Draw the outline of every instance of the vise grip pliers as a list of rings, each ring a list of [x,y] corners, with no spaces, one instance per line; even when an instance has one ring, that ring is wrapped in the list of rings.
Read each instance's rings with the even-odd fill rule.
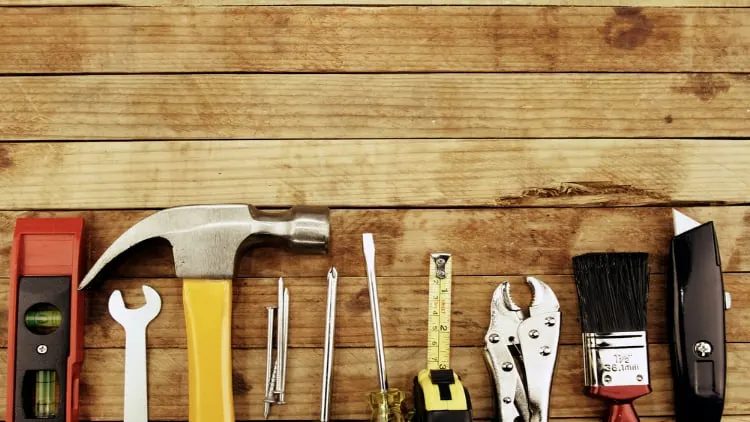
[[[559,302],[551,288],[545,283],[533,277],[527,277],[526,281],[533,293],[533,299],[529,308],[529,316],[525,318],[522,311],[513,301],[510,295],[510,285],[507,281],[498,286],[492,297],[490,325],[485,338],[485,357],[495,386],[495,421],[508,422],[547,422],[551,385],[558,347],[560,328]]]

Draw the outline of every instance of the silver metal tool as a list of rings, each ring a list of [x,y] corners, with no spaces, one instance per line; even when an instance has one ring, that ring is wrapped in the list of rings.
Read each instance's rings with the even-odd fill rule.
[[[283,278],[280,277],[278,281],[278,304],[275,310],[275,322],[274,319],[274,308],[269,308],[268,321],[267,358],[267,366],[266,370],[267,378],[264,403],[264,418],[268,418],[271,404],[285,404],[285,390],[287,361],[288,339],[289,315],[289,302],[290,298],[288,288],[285,288]],[[276,361],[272,363],[272,340],[274,335],[273,328],[274,324],[277,326],[276,333]]]
[[[288,338],[289,316],[289,291],[285,287],[283,297],[283,328],[282,335],[283,339],[282,344],[282,356],[280,374],[278,404],[285,404],[285,392],[288,356]]]
[[[124,381],[124,422],[148,422],[147,369],[146,331],[149,324],[160,312],[162,304],[159,294],[151,287],[144,285],[142,289],[146,299],[146,304],[138,309],[130,309],[126,308],[121,292],[117,289],[110,295],[108,308],[111,315],[125,330],[126,335]]]
[[[281,370],[280,364],[283,360],[283,336],[284,330],[283,325],[283,321],[285,313],[283,297],[284,299],[284,285],[283,278],[280,277],[278,281],[278,286],[277,299],[278,303],[277,308],[277,319],[276,323],[277,327],[276,335],[277,345],[276,376],[274,383],[273,393],[277,395],[281,393]]]
[[[522,311],[513,301],[510,295],[510,285],[507,281],[498,286],[492,297],[490,325],[485,338],[485,355],[495,386],[497,405],[500,421],[547,422],[552,379],[556,360],[560,330],[560,320],[559,303],[552,289],[545,283],[533,277],[527,277],[526,281],[533,293],[533,299],[529,311],[529,316],[525,317]]]
[[[363,234],[363,245],[368,281],[369,297],[370,301],[376,353],[378,374],[379,386],[381,392],[385,392],[388,388],[385,358],[379,309],[379,304],[375,271],[375,249],[373,236],[370,232]]]
[[[270,391],[271,383],[273,360],[273,334],[274,316],[276,308],[274,307],[267,307],[268,316],[267,335],[267,344],[266,367],[265,389],[264,410],[264,419],[268,419],[271,403],[267,399],[272,396]]]
[[[336,308],[337,282],[338,276],[334,266],[328,271],[328,289],[326,315],[326,330],[325,335],[321,400],[321,411],[320,422],[329,422],[330,412],[331,385],[334,355],[334,342],[335,320]]]

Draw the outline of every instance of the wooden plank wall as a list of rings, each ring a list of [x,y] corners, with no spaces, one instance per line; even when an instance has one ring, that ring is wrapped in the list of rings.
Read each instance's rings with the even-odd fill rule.
[[[653,393],[637,401],[638,412],[649,422],[674,420],[665,317],[665,265],[673,206],[702,221],[716,222],[727,289],[733,294],[734,308],[726,314],[729,374],[725,420],[750,422],[750,127],[750,0],[657,0],[648,3],[636,0],[9,0],[0,0],[0,276],[7,280],[9,248],[16,217],[84,216],[90,265],[123,230],[158,209],[185,204],[249,203],[270,209],[310,203],[332,207],[333,236],[330,255],[301,257],[273,249],[259,249],[242,257],[234,287],[234,394],[237,420],[261,420],[264,372],[265,306],[275,302],[274,277],[286,276],[292,295],[287,406],[273,407],[273,419],[310,420],[318,418],[326,269],[335,264],[341,273],[332,413],[335,419],[363,420],[370,414],[363,396],[377,384],[360,233],[375,233],[384,334],[391,384],[406,389],[425,362],[428,252],[442,250],[454,253],[453,363],[472,393],[477,420],[491,418],[491,393],[481,354],[491,293],[500,280],[511,280],[520,303],[530,301],[521,275],[537,275],[552,285],[561,300],[564,320],[550,415],[557,421],[592,421],[601,416],[604,404],[583,395],[578,308],[569,259],[588,251],[648,251],[652,273],[648,318]],[[152,241],[133,251],[110,270],[109,278],[88,291],[87,355],[81,387],[83,420],[121,421],[124,333],[107,314],[106,303],[112,289],[123,289],[128,303],[138,306],[142,282],[156,287],[165,299],[162,313],[149,329],[150,419],[187,421],[186,345],[180,294],[168,245]],[[0,333],[7,330],[7,281],[0,284]],[[0,379],[5,379],[7,339],[0,335]],[[4,381],[0,385],[0,412],[6,407]]]

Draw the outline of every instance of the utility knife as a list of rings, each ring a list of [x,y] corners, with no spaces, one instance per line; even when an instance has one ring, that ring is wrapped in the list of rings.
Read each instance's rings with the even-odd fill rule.
[[[671,242],[670,273],[667,290],[668,297],[667,308],[670,332],[670,341],[677,421],[688,421],[717,422],[721,420],[724,406],[726,378],[725,313],[731,306],[731,297],[724,289],[718,245],[713,222],[700,223],[674,209],[673,214],[675,235]]]

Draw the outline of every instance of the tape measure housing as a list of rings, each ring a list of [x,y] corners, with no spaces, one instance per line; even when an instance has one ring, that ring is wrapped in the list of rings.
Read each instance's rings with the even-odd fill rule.
[[[424,369],[414,379],[414,388],[413,388],[415,407],[414,422],[472,422],[472,408],[469,394],[457,374],[450,369],[440,370],[434,370]]]

